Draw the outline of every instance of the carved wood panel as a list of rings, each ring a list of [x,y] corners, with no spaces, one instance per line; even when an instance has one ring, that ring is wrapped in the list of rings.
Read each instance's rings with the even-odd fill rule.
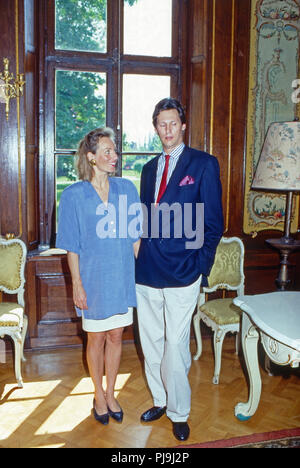
[[[28,258],[27,267],[27,311],[29,318],[29,346],[34,348],[64,345],[77,345],[82,343],[82,338],[81,319],[77,317],[73,303],[72,296],[72,288],[71,279],[65,256],[49,257],[33,256]]]

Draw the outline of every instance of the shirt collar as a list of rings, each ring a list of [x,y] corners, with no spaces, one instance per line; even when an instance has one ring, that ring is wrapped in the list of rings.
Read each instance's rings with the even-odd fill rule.
[[[183,151],[185,146],[185,145],[183,142],[177,146],[172,152],[168,153],[166,153],[164,150],[162,154],[164,157],[166,154],[169,154],[171,159],[174,159],[179,157]]]

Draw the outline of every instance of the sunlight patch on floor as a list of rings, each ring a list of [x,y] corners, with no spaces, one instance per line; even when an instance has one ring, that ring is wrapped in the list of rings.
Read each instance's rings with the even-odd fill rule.
[[[58,381],[40,382],[35,382],[25,383],[23,388],[16,388],[16,384],[6,384],[0,399],[0,439],[3,440],[9,438],[36,409],[61,381],[57,380]]]
[[[16,383],[10,384],[5,384],[3,392],[0,398],[0,403],[3,404],[4,400],[22,400],[32,398],[40,398],[48,396],[61,382],[61,380],[52,380],[48,381],[32,382],[27,382],[23,384],[23,388],[17,388]]]
[[[82,378],[75,387],[71,390],[70,395],[75,395],[82,394],[86,393],[91,394],[94,392],[94,388],[92,380],[90,377],[84,377],[86,378]]]
[[[17,403],[13,402],[8,402],[4,405],[0,407],[0,439],[3,440],[9,438],[22,424],[34,411],[43,401],[43,399],[36,398],[38,399],[29,400],[23,399]]]
[[[92,404],[92,397],[91,393],[86,395],[75,395],[66,397],[62,402],[50,415],[34,434],[39,435],[61,433],[71,431],[81,423],[88,417],[90,416]]]
[[[34,434],[40,435],[60,433],[72,431],[86,419],[90,416],[93,402],[94,390],[92,379],[88,378],[82,378],[70,393],[61,403],[49,416],[45,421]],[[130,374],[119,374],[117,378],[115,389],[116,389],[115,396],[119,393],[126,383],[130,376]]]

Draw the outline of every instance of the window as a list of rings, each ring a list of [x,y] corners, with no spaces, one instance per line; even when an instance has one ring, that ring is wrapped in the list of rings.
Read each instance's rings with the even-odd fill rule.
[[[40,134],[44,136],[40,142],[41,165],[40,176],[41,236],[41,243],[47,245],[54,243],[57,211],[62,190],[78,179],[74,165],[76,149],[81,138],[93,128],[107,125],[115,130],[117,148],[121,158],[117,175],[131,179],[139,189],[140,173],[145,162],[161,151],[160,143],[152,126],[152,114],[155,104],[161,99],[170,95],[181,99],[181,77],[183,57],[182,36],[183,11],[185,2],[177,0],[91,0],[44,0],[44,13],[40,31],[44,44],[44,54],[41,54],[40,68],[46,78],[41,83],[40,100],[45,102],[45,111],[40,120]]]
[[[76,51],[97,52],[106,52],[107,36],[107,0],[80,0],[76,1],[68,0],[55,0],[55,49]]]
[[[161,147],[159,139],[154,130],[152,123],[152,114],[156,103],[162,98],[170,95],[170,76],[166,75],[159,75],[155,76],[138,74],[123,74],[123,101],[122,124],[123,131],[122,148],[122,175],[133,181],[139,191],[140,175],[144,164],[157,152],[161,152]]]
[[[172,0],[162,0],[158,1],[148,0],[140,0],[136,2],[124,2],[124,54],[165,57],[172,57]]]

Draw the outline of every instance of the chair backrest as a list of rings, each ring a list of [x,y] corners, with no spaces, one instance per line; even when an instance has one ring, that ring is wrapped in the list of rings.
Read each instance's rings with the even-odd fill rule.
[[[240,295],[244,294],[244,245],[240,238],[236,237],[222,237],[216,251],[215,260],[208,279],[208,287],[203,288],[204,293],[216,291],[218,289],[236,290],[239,296]]]
[[[18,303],[24,307],[24,301],[25,267],[27,251],[25,243],[19,239],[10,239],[8,240],[0,237],[0,290],[8,294],[17,294],[18,298]]]

